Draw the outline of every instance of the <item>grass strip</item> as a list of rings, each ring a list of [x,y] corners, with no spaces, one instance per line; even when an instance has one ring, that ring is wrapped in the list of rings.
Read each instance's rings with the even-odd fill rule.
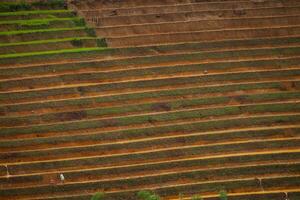
[[[66,13],[74,15],[74,11],[66,10],[33,10],[29,11],[23,11],[7,12],[0,12],[0,17],[11,16],[18,16],[22,15],[26,16],[31,15],[35,15],[44,14],[42,15],[55,14]]]

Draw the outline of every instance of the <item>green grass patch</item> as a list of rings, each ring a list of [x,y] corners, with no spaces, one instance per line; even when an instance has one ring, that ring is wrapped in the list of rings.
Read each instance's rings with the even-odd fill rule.
[[[23,42],[7,43],[0,43],[0,47],[4,47],[17,46],[27,45],[44,44],[50,43],[67,42],[72,42],[76,40],[93,40],[96,38],[92,37],[75,37],[71,38],[66,38],[58,39],[42,40],[33,41]]]
[[[35,56],[52,55],[64,54],[73,53],[83,53],[93,51],[102,51],[106,49],[107,48],[93,47],[91,48],[82,48],[70,49],[66,49],[51,51],[38,52],[20,53],[16,54],[0,55],[0,59],[5,58],[15,58],[20,57]]]
[[[1,44],[0,45],[0,54],[10,54],[18,52],[19,53],[37,52],[48,51],[53,51],[58,50],[65,49],[82,48],[86,48],[97,47],[97,43],[96,38],[84,37],[80,37],[76,38],[68,38],[58,39],[39,41],[40,40],[34,41],[17,43]]]
[[[27,11],[11,12],[1,13],[0,11],[0,22],[7,21],[20,20],[24,20],[43,19],[51,19],[68,18],[72,18],[76,17],[76,13],[74,11],[64,10],[37,10],[35,11]]]
[[[31,11],[25,11],[9,12],[0,12],[0,16],[2,17],[9,16],[17,16],[22,15],[26,16],[31,15],[40,15],[40,14],[44,15],[48,15],[59,14],[64,13],[64,14],[66,13],[74,15],[74,11],[66,10],[35,10]]]
[[[66,7],[65,1],[63,0],[43,0],[31,3],[28,3],[24,1],[18,2],[1,2],[0,5],[0,12],[7,12],[24,11],[38,9],[65,9]]]
[[[31,30],[26,30],[10,31],[0,32],[0,36],[10,36],[22,34],[30,34],[41,33],[54,32],[65,31],[80,30],[84,30],[87,28],[83,27],[76,27],[72,28],[59,28],[47,29]]]
[[[40,24],[50,24],[51,22],[62,21],[74,21],[74,23],[78,26],[85,26],[84,19],[82,18],[72,17],[74,18],[63,18],[47,19],[48,18],[43,19],[39,19],[21,20],[16,20],[4,21],[0,21],[0,25],[13,24],[26,25],[28,26]]]

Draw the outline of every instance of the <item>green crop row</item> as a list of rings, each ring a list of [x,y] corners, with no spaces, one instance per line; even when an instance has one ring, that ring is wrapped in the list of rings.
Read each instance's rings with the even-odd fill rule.
[[[192,95],[198,95],[203,96],[211,94],[225,93],[238,91],[253,90],[262,90],[260,89],[268,90],[268,89],[280,91],[285,90],[282,84],[278,82],[266,82],[262,83],[250,83],[246,84],[226,85],[222,86],[200,87],[193,87],[186,89],[172,89],[164,91],[145,92],[129,94],[122,94],[110,96],[103,97],[99,97],[85,98],[65,100],[50,102],[35,103],[31,103],[19,105],[18,104],[9,106],[0,106],[0,113],[12,113],[37,110],[35,109],[59,110],[59,108],[64,108],[63,111],[66,109],[90,108],[96,106],[104,106],[108,103],[112,106],[119,105],[123,103],[127,103],[137,101],[145,101],[145,99],[164,99],[177,98],[181,96]],[[287,82],[287,83],[296,86],[300,84],[300,82],[296,81]]]
[[[0,12],[0,16],[2,20],[2,17],[11,16],[21,16],[38,15],[49,15],[64,14],[68,14],[65,16],[72,16],[74,17],[75,12],[68,10],[34,10],[30,11],[24,11],[6,12]]]
[[[53,113],[49,114],[28,116],[20,117],[0,117],[0,126],[12,126],[40,124],[59,122],[74,120],[80,120],[88,118],[88,119],[100,117],[118,116],[122,115],[133,114],[149,113],[166,111],[170,111],[182,109],[187,109],[197,107],[204,107],[208,105],[224,105],[229,103],[233,99],[243,104],[252,103],[275,101],[283,101],[293,99],[300,99],[300,92],[282,92],[278,93],[256,94],[252,95],[232,96],[213,97],[171,101],[155,103],[150,103],[116,107],[100,108],[96,108],[85,110],[67,112]]]
[[[47,0],[45,1],[42,0],[30,3],[24,2],[1,2],[0,5],[0,12],[9,12],[24,11],[38,9],[63,9],[67,6],[66,5],[64,0]]]
[[[22,56],[38,56],[46,54],[49,55],[55,55],[73,53],[83,53],[93,51],[102,51],[106,49],[104,48],[92,47],[90,48],[83,48],[69,49],[65,49],[50,51],[38,52],[20,53],[16,54],[0,55],[0,59],[3,58],[10,58]]]
[[[0,20],[0,30],[3,31],[10,31],[31,30],[53,29],[62,28],[67,28],[80,27],[85,26],[85,21],[81,18],[58,18],[56,19],[45,19],[25,20],[11,21],[1,22]]]
[[[45,29],[35,30],[24,30],[14,31],[0,32],[0,36],[7,36],[12,35],[12,36],[16,35],[25,34],[29,34],[44,33],[51,32],[62,31],[77,30],[81,30],[86,28],[84,27],[78,27],[74,28],[61,28],[53,29],[49,29],[43,30]]]
[[[29,25],[44,24],[48,24],[52,22],[70,21],[81,21],[84,19],[82,18],[77,17],[73,17],[71,18],[54,18],[56,19],[48,18],[40,19],[22,20],[14,20],[4,21],[0,21],[0,25],[7,25],[11,24],[24,25],[31,26]],[[80,26],[84,26],[86,24],[84,24]]]
[[[17,52],[19,53],[43,51],[67,49],[70,49],[76,47],[83,47],[88,48],[93,47],[97,47],[97,39],[93,37],[75,37],[71,38],[67,38],[59,39],[35,41],[26,42],[12,43],[4,44],[0,44],[0,54],[11,54]]]
[[[16,31],[14,35],[9,35],[9,31],[8,33],[7,31],[8,35],[0,35],[0,42],[3,43],[30,42],[28,41],[41,40],[60,39],[74,37],[87,37],[88,35],[85,27],[74,27],[76,28],[71,28],[51,29],[32,30],[28,31],[20,31],[24,33],[19,33],[19,31]],[[1,55],[0,64],[4,64],[5,59],[4,58],[8,57],[8,59],[11,58],[18,57],[18,54],[9,54],[7,55]],[[36,32],[33,31],[38,31]]]
[[[231,106],[220,108],[216,108],[200,109],[188,111],[179,111],[171,113],[153,114],[137,116],[119,117],[120,118],[109,119],[95,120],[81,121],[67,122],[59,124],[42,125],[36,126],[17,128],[4,128],[0,131],[0,135],[4,137],[9,137],[16,135],[23,135],[36,133],[42,134],[58,132],[75,131],[80,131],[88,129],[94,129],[114,127],[125,127],[131,125],[137,125],[157,123],[166,123],[175,122],[179,120],[203,119],[207,119],[210,117],[215,117],[234,116],[247,113],[248,114],[268,113],[285,112],[296,112],[300,111],[300,103],[284,103],[286,104],[279,103],[273,104],[250,105],[244,106]]]

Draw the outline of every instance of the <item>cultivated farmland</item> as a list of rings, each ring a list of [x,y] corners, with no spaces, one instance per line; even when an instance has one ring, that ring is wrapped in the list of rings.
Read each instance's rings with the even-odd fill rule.
[[[137,193],[141,191],[151,191],[160,196],[162,200],[190,200],[199,194],[205,200],[218,200],[220,191],[227,193],[229,200],[300,200],[300,1],[292,0],[94,0],[85,1],[35,0],[0,2],[0,200],[89,200],[97,191],[105,194],[104,200],[138,200]]]

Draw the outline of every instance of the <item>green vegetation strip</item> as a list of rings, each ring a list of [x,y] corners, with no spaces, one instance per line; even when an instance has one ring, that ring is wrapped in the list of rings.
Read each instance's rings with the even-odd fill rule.
[[[117,116],[129,114],[135,114],[155,112],[170,111],[182,109],[187,109],[197,107],[202,107],[210,105],[214,105],[216,106],[229,104],[233,99],[239,102],[244,104],[251,103],[275,101],[284,101],[292,99],[300,99],[300,92],[283,92],[279,93],[259,94],[252,95],[228,96],[216,97],[180,100],[165,102],[143,104],[123,106],[116,107],[102,108],[96,108],[85,110],[76,111],[70,112],[64,112],[49,114],[38,115],[19,117],[0,117],[0,126],[4,127],[7,126],[14,126],[40,124],[59,122],[74,120],[91,119],[91,118],[104,117]]]
[[[21,25],[31,25],[44,24],[48,24],[52,22],[70,21],[83,21],[83,18],[75,17],[71,18],[61,18],[49,19],[47,18],[43,19],[39,19],[21,20],[16,20],[0,21],[0,25],[18,24]],[[82,24],[83,27],[86,24]],[[1,31],[0,33],[1,35]]]
[[[14,31],[0,32],[0,36],[12,36],[22,34],[28,34],[41,33],[54,32],[76,30],[84,30],[87,28],[85,27],[75,27],[73,28],[65,28],[47,29],[31,30],[24,30]]]
[[[66,10],[32,10],[30,11],[23,11],[7,12],[0,12],[0,17],[11,16],[17,16],[22,15],[26,16],[31,15],[39,15],[43,14],[41,15],[56,14],[65,13],[69,14],[74,15],[74,11]],[[0,4],[1,6],[1,2]]]
[[[28,45],[45,44],[51,43],[66,42],[70,42],[76,40],[83,40],[96,39],[93,37],[74,37],[70,38],[55,39],[45,40],[41,40],[33,41],[23,42],[7,43],[0,43],[0,47],[6,47],[17,46]]]
[[[9,58],[20,57],[25,56],[23,57],[30,56],[34,56],[49,55],[53,55],[69,53],[85,53],[97,51],[102,51],[106,49],[106,48],[97,47],[94,47],[90,48],[82,48],[70,49],[66,49],[50,51],[36,52],[22,53],[16,54],[0,55],[0,59],[3,58]]]
[[[46,109],[63,110],[67,109],[90,108],[96,106],[103,106],[107,107],[107,103],[112,106],[121,105],[127,104],[133,101],[142,101],[149,98],[154,99],[174,98],[189,95],[212,95],[220,93],[236,92],[241,91],[262,90],[274,90],[279,91],[286,90],[281,82],[264,82],[262,83],[250,83],[246,84],[226,85],[222,86],[200,87],[191,87],[187,89],[172,89],[164,91],[144,92],[129,94],[124,94],[102,97],[97,97],[77,99],[64,100],[38,103],[30,103],[18,105],[19,104],[8,106],[0,106],[0,112],[8,114],[10,113],[32,111],[39,109]],[[287,81],[286,84],[297,86],[300,86],[300,81]]]
[[[31,3],[23,2],[25,1],[19,2],[1,2],[0,5],[0,12],[8,12],[25,11],[37,9],[48,9],[46,10],[53,9],[64,9],[66,5],[64,0],[44,0],[46,1],[39,0],[41,1],[36,1]]]
[[[44,125],[25,127],[8,128],[4,128],[0,130],[0,136],[7,137],[17,135],[38,134],[36,133],[42,134],[71,131],[78,131],[90,129],[96,129],[114,127],[124,127],[132,125],[137,125],[157,123],[166,123],[175,122],[179,120],[203,119],[207,119],[210,117],[216,117],[233,116],[244,114],[274,113],[281,112],[289,112],[294,113],[300,111],[300,103],[276,103],[272,104],[268,104],[240,106],[231,106],[220,108],[197,109],[189,111],[179,111],[171,113],[153,114],[137,116],[121,117],[110,119],[97,120],[81,121],[69,122],[57,124]]]

